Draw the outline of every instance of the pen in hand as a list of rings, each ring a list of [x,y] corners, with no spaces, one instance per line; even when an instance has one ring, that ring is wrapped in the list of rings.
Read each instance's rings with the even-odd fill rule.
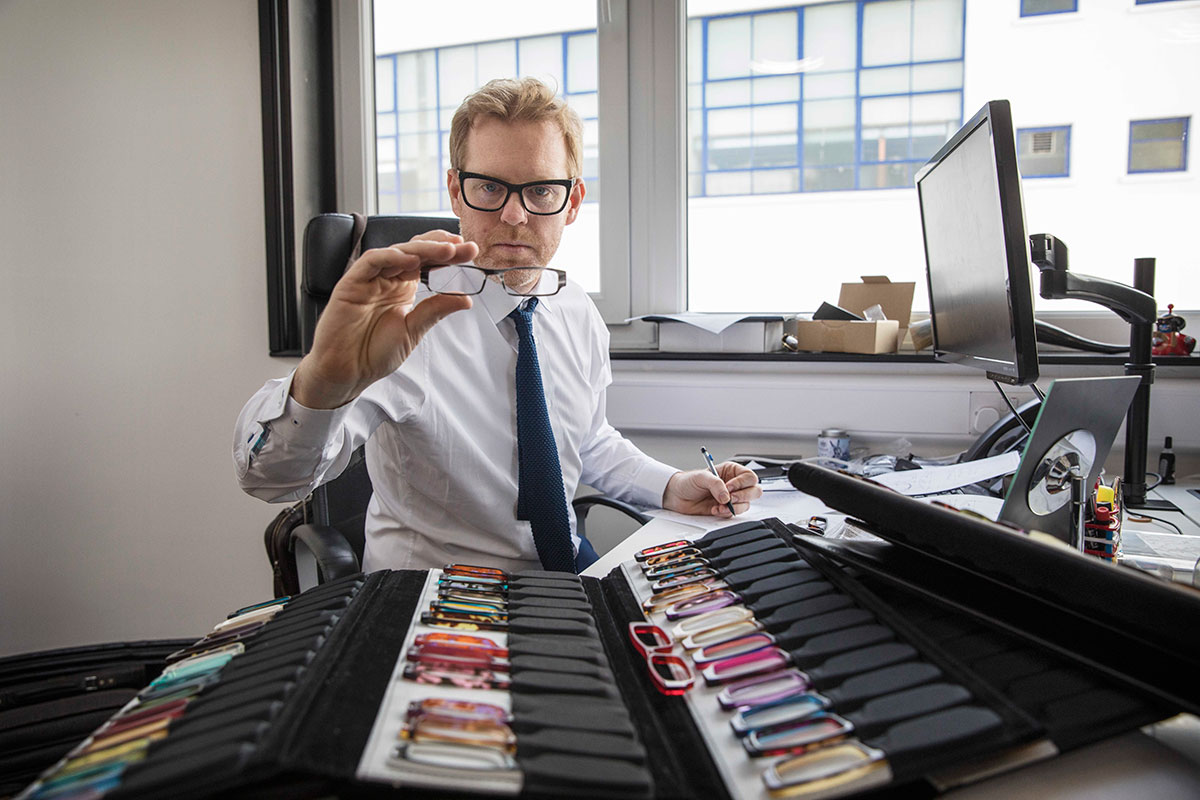
[[[713,475],[719,478],[721,478],[715,466],[713,458],[705,446],[701,446],[700,449],[705,458],[708,468]],[[732,516],[737,516],[731,500],[725,504]]]

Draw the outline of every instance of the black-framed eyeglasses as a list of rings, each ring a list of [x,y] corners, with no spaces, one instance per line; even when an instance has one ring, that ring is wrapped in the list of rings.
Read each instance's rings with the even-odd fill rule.
[[[459,170],[460,191],[464,202],[473,209],[488,212],[497,211],[503,208],[512,193],[517,193],[525,210],[533,215],[556,215],[566,207],[570,194],[578,179],[562,179],[538,181],[520,184],[512,184],[486,175]]]
[[[507,294],[520,297],[541,297],[556,295],[566,285],[566,271],[547,267],[524,266],[496,269],[461,264],[421,267],[420,279],[432,291],[438,294],[459,295],[473,295],[481,293],[489,276],[500,276],[499,283]],[[455,574],[448,577],[465,582],[480,583],[501,583],[504,579],[488,576]],[[544,273],[550,273],[549,279]]]

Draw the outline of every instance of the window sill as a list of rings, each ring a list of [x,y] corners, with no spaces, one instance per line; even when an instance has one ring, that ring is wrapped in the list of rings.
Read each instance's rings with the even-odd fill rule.
[[[782,351],[766,353],[694,352],[666,352],[650,350],[613,350],[609,353],[612,361],[674,361],[810,363],[867,364],[881,365],[902,364],[927,364],[945,368],[930,353],[905,352],[886,354],[823,353],[809,352],[798,353]],[[1064,351],[1039,352],[1039,364],[1061,366],[1123,366],[1128,359],[1126,355],[1117,355]],[[1186,356],[1160,356],[1152,359],[1157,367],[1200,367],[1200,355]]]

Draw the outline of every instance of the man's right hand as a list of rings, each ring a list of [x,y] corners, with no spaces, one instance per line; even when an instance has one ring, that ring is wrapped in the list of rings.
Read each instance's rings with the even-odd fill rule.
[[[470,296],[432,295],[414,307],[413,302],[419,284],[421,267],[472,261],[478,253],[477,245],[447,231],[433,231],[418,236],[409,242],[364,252],[338,281],[316,327],[312,351],[299,363],[291,385],[291,396],[303,406],[316,409],[336,408],[354,399],[371,384],[396,370],[416,347],[423,335],[447,314],[472,307]]]

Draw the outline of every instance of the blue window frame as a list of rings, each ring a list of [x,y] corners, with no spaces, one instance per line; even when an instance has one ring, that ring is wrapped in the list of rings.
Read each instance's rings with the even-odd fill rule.
[[[1070,173],[1070,137],[1071,125],[1022,128],[1016,129],[1017,156],[1020,173],[1023,178],[1037,178],[1068,177]]]
[[[1077,0],[1020,0],[1020,16],[1025,17],[1064,13],[1073,13],[1077,11]]]
[[[845,2],[698,17],[689,20],[688,114],[689,120],[689,197],[912,187],[914,173],[961,124],[963,97],[964,3],[943,3],[931,17],[930,5],[909,0],[854,0]]]
[[[1152,4],[1162,3],[1167,2],[1174,2],[1178,0],[1135,0],[1135,5]]]
[[[1187,171],[1187,143],[1190,117],[1180,117],[1131,121],[1128,158],[1128,173]]]
[[[584,126],[584,158],[582,170],[588,189],[584,202],[598,202],[600,190],[597,153],[597,113],[596,30],[583,30],[377,55],[376,60],[376,149],[379,214],[445,211],[450,209],[444,177],[450,166],[449,132],[453,114],[465,96],[493,77],[530,74],[549,75],[557,82],[561,94],[580,115]]]

